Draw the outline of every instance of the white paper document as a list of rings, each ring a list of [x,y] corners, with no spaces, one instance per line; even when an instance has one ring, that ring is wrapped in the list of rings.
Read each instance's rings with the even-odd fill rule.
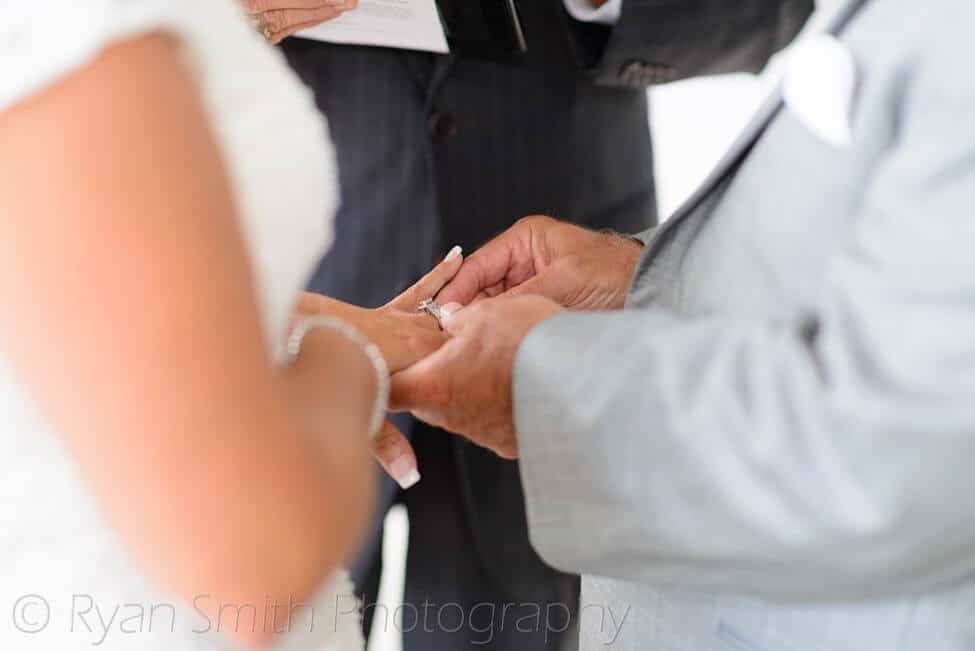
[[[344,13],[339,17],[299,33],[300,37],[335,43],[351,44],[419,50],[441,53],[450,52],[446,37],[435,0],[360,0],[358,8]]]

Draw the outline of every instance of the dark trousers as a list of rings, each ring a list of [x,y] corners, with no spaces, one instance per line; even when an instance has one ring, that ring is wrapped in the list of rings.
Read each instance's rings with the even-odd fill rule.
[[[564,648],[562,640],[573,633],[578,600],[578,582],[575,578],[563,582],[558,590],[520,591],[516,594],[499,583],[477,552],[478,544],[467,521],[465,500],[457,488],[455,463],[447,433],[423,426],[415,434],[413,440],[421,463],[427,470],[417,487],[396,495],[396,501],[406,506],[410,521],[405,593],[402,601],[385,607],[375,606],[382,567],[380,553],[375,554],[373,564],[361,579],[358,588],[365,604],[364,627],[368,633],[374,625],[403,634],[404,649],[423,649],[429,651],[453,651],[470,648],[558,650]],[[444,554],[429,554],[430,550],[453,550]]]

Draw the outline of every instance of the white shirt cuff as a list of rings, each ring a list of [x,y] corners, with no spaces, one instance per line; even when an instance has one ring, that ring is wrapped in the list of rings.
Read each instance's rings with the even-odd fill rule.
[[[594,22],[609,25],[615,25],[618,21],[621,14],[623,0],[609,0],[599,8],[595,8],[590,0],[564,0],[565,6],[570,15],[577,20],[584,22]]]

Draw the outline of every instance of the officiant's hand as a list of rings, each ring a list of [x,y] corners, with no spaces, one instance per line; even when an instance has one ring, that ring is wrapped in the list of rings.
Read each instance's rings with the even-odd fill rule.
[[[465,305],[484,298],[505,294],[513,296],[533,294],[546,296],[566,308],[580,310],[622,309],[642,246],[639,242],[615,234],[593,231],[543,216],[532,216],[523,219],[470,256],[456,276],[437,297],[439,304],[458,303]]]
[[[517,438],[513,414],[512,383],[514,359],[519,346],[530,331],[541,322],[562,311],[561,307],[547,298],[537,296],[503,297],[480,301],[464,309],[455,304],[447,306],[446,329],[453,337],[436,352],[393,377],[390,409],[398,411],[410,411],[420,420],[463,436],[507,459],[516,458],[518,453]]]
[[[309,292],[302,295],[296,308],[296,316],[330,315],[350,323],[370,341],[378,346],[386,361],[391,373],[396,373],[439,349],[449,339],[432,316],[416,311],[421,302],[434,296],[453,278],[464,262],[460,247],[455,247],[433,270],[385,306],[377,309],[367,309]],[[419,480],[417,460],[409,442],[393,424],[387,421],[380,432],[372,441],[373,454],[389,475],[403,487],[408,488]]]
[[[337,17],[346,11],[353,9],[357,6],[359,0],[241,0],[245,10],[252,18],[257,28],[271,42],[276,44],[295,33],[314,26]]]

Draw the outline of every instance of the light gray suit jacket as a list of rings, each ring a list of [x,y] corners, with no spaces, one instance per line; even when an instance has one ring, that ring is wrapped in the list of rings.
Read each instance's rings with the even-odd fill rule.
[[[556,214],[590,227],[632,232],[656,223],[645,86],[653,81],[722,70],[758,68],[795,35],[813,7],[811,0],[624,0],[622,15],[592,70],[582,70],[575,59],[588,41],[574,31],[585,27],[568,20],[561,0],[523,0],[520,4],[522,22],[531,39],[528,61],[509,64],[388,49],[336,45],[289,38],[281,46],[293,66],[314,91],[319,105],[328,117],[341,172],[342,205],[336,221],[337,242],[310,284],[313,290],[364,305],[379,305],[413,282],[455,243],[472,250],[526,214]],[[466,442],[423,429],[415,438],[424,481],[403,494],[384,478],[371,541],[353,572],[359,586],[366,585],[378,555],[378,535],[386,509],[394,498],[406,503],[412,521],[405,602],[478,603],[499,593],[506,601],[533,603],[561,602],[576,592],[577,579],[554,573],[529,546],[518,466]],[[408,631],[405,637],[423,637],[422,648],[463,648],[473,626],[456,633]],[[535,641],[511,623],[494,637],[496,648],[536,649]],[[413,425],[404,418],[398,424],[409,434]]]
[[[949,0],[873,0],[849,4],[852,19],[838,32],[859,70],[849,147],[827,145],[790,109],[772,107],[707,185],[677,216],[651,234],[632,289],[629,310],[613,314],[567,314],[536,328],[519,352],[515,374],[516,414],[531,537],[540,554],[555,566],[583,573],[583,647],[654,651],[958,651],[975,649],[975,180],[975,79],[969,64],[975,57],[975,5]]]

